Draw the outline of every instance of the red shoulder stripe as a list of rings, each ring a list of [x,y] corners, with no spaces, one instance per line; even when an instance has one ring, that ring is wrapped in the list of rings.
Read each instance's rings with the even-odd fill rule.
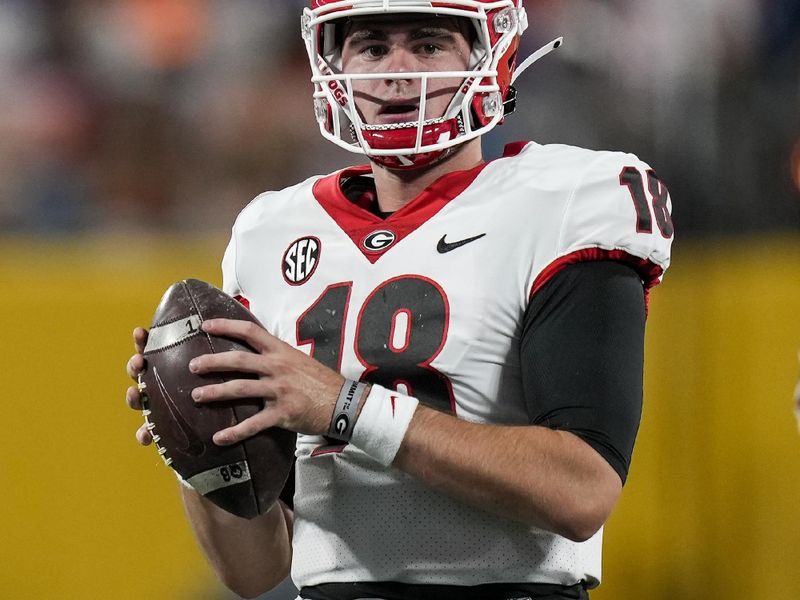
[[[630,254],[622,250],[606,250],[599,248],[585,248],[557,258],[541,271],[533,283],[529,296],[530,299],[549,281],[559,272],[568,265],[588,261],[611,260],[624,263],[635,269],[643,281],[646,306],[649,299],[649,289],[658,284],[663,273],[663,269],[651,261]]]

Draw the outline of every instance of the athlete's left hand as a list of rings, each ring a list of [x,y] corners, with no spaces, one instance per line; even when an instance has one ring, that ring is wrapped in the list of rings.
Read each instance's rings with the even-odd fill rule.
[[[192,395],[197,403],[207,403],[244,398],[264,398],[265,406],[260,412],[232,427],[217,432],[212,440],[219,445],[230,445],[252,436],[259,432],[274,426],[306,434],[323,435],[328,432],[333,411],[344,380],[342,376],[304,353],[283,342],[255,323],[240,320],[212,319],[202,323],[203,330],[214,335],[235,338],[244,342],[257,352],[236,351],[202,355],[190,361],[189,369],[196,374],[220,372],[242,372],[256,374],[259,379],[240,379],[194,388]]]

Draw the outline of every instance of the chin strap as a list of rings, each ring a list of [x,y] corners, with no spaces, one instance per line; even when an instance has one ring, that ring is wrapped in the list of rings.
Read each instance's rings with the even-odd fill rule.
[[[536,51],[527,58],[516,68],[512,77],[511,82],[513,84],[519,76],[529,67],[534,63],[562,45],[563,41],[563,37],[558,37]]]

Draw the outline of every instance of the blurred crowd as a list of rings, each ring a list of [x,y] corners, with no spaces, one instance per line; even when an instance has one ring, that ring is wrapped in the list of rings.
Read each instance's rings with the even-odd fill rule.
[[[7,234],[65,235],[127,231],[223,232],[241,207],[255,195],[364,158],[335,148],[319,136],[312,111],[310,73],[299,33],[300,0],[0,0],[0,232]],[[521,77],[519,111],[486,139],[487,155],[495,156],[506,141],[525,139],[631,151],[655,166],[676,200],[675,221],[681,233],[718,234],[800,229],[800,1],[784,0],[526,0],[530,22],[523,54],[562,34],[566,45]]]

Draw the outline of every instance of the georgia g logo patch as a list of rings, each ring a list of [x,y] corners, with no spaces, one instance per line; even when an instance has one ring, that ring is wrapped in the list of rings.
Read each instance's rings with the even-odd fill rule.
[[[392,231],[386,230],[378,230],[366,236],[362,242],[363,247],[368,251],[375,252],[379,252],[386,249],[394,243],[396,239],[396,235]]]
[[[313,274],[320,260],[321,243],[319,239],[313,236],[309,236],[298,239],[289,246],[284,254],[282,264],[282,270],[284,278],[289,285],[300,285],[306,282]]]

